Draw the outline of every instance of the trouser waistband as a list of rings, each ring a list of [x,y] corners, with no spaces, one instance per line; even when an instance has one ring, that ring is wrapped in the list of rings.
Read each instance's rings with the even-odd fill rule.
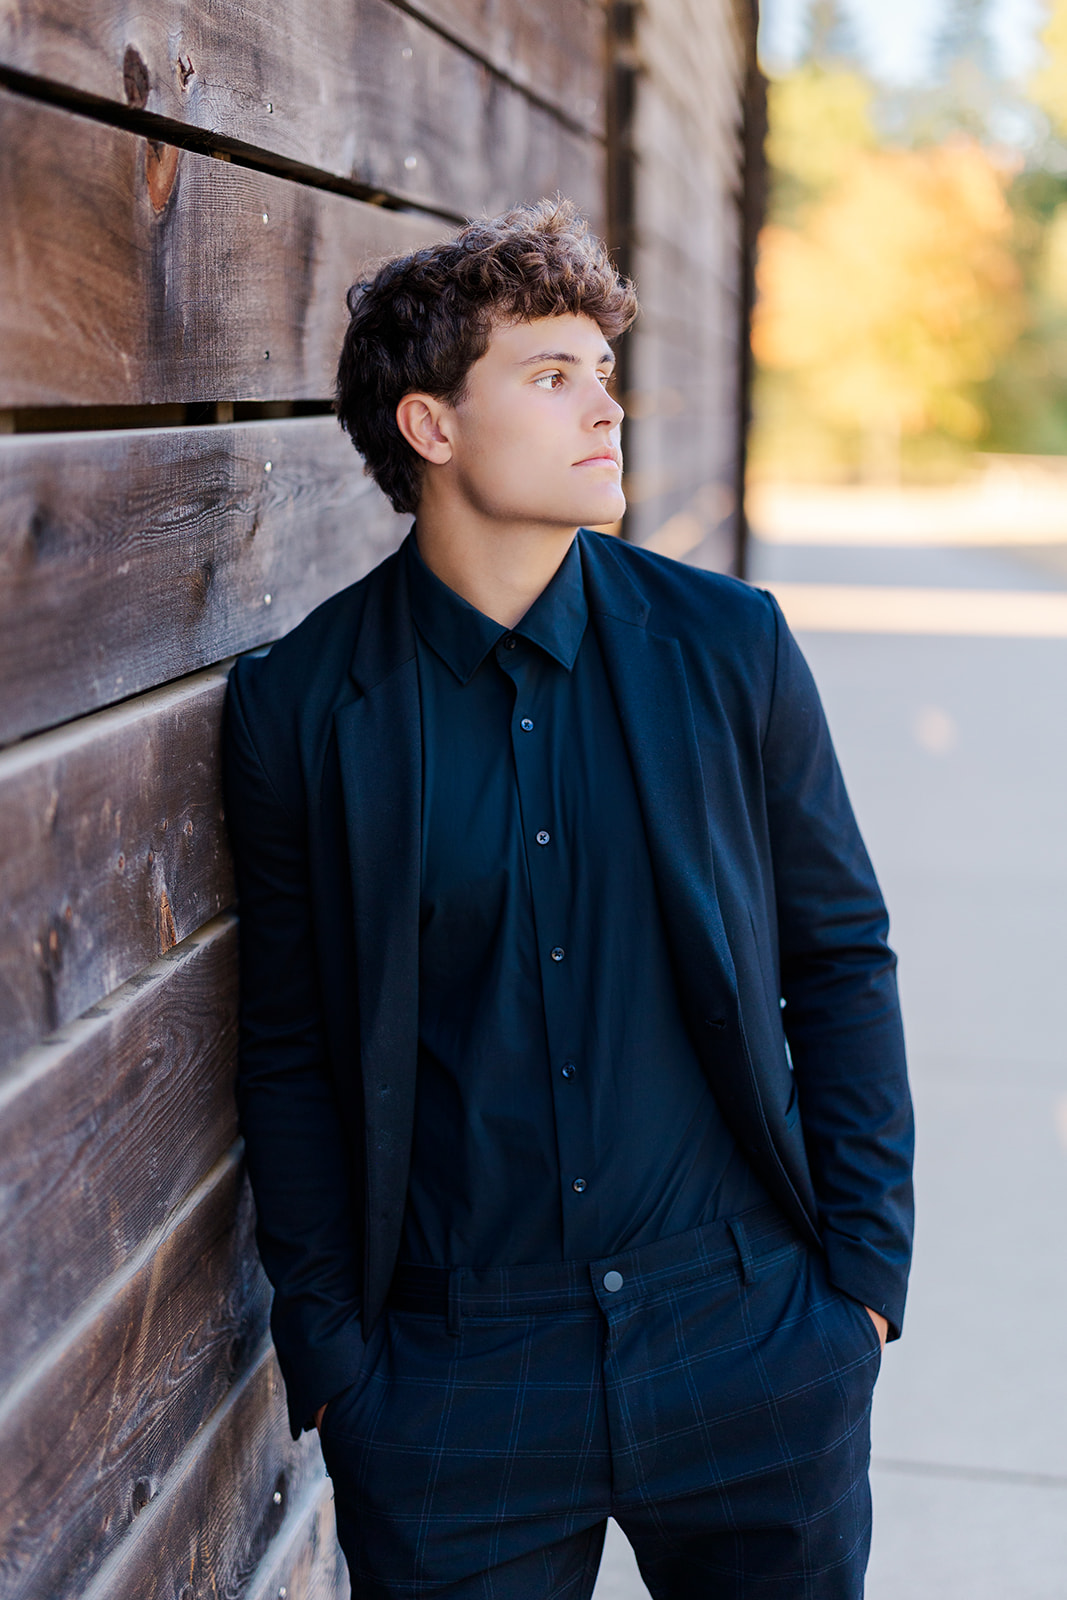
[[[393,1309],[444,1315],[452,1332],[460,1332],[463,1316],[504,1317],[612,1308],[683,1281],[736,1267],[746,1283],[756,1276],[761,1259],[785,1246],[799,1243],[798,1233],[774,1205],[763,1205],[730,1218],[719,1219],[686,1232],[596,1260],[487,1268],[441,1267],[399,1263],[387,1302]]]

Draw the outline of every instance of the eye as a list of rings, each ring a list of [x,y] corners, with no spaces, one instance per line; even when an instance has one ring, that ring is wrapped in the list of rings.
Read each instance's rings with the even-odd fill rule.
[[[557,370],[539,375],[534,381],[535,385],[554,390],[558,384],[562,384],[563,380],[563,374]]]

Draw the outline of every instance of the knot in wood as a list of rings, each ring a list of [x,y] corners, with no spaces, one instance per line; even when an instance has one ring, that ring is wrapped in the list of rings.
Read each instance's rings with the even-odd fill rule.
[[[150,88],[150,79],[147,66],[143,58],[133,45],[127,45],[123,61],[123,72],[124,92],[128,104],[135,109],[143,109],[146,104]]]
[[[178,170],[180,153],[179,147],[148,139],[145,144],[145,173],[148,192],[153,209],[158,214],[163,212],[173,191]]]

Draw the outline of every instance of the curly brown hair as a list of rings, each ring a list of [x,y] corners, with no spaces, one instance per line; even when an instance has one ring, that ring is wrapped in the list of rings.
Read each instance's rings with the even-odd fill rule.
[[[595,320],[608,341],[618,338],[634,320],[638,308],[634,285],[617,273],[602,242],[590,230],[572,203],[558,196],[512,209],[493,219],[472,221],[450,240],[386,261],[370,281],[353,285],[346,298],[351,315],[338,366],[335,410],[365,462],[365,467],[399,512],[414,512],[420,495],[423,461],[400,433],[394,413],[404,394],[421,390],[453,405],[463,398],[469,369],[486,352],[493,327],[565,314],[583,314]]]

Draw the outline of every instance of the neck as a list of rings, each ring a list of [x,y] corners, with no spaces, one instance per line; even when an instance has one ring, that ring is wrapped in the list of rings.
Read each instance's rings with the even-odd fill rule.
[[[421,501],[417,517],[417,544],[422,559],[440,580],[478,610],[507,628],[514,628],[547,586],[564,559],[577,531],[576,526],[506,523],[480,516],[466,507],[451,515],[442,507],[428,506]]]

